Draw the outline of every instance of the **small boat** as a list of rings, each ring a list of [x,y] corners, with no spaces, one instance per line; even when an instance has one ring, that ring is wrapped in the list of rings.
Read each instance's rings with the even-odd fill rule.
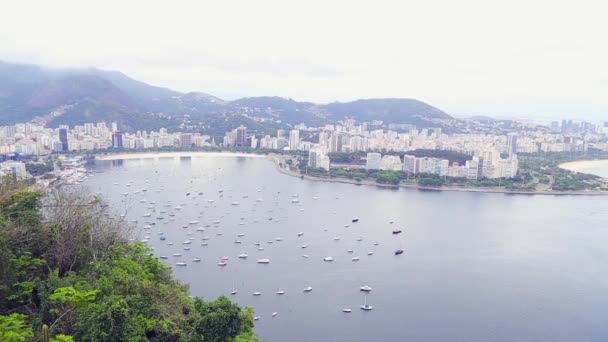
[[[167,259],[170,257],[166,256],[161,256],[158,258],[163,259]]]
[[[269,264],[270,262],[271,261],[267,258],[265,258],[257,260],[257,263],[264,264]]]
[[[336,241],[340,240],[340,237],[334,237],[333,240]]]
[[[296,235],[299,237],[305,234],[303,233],[305,232],[300,232]]]
[[[184,262],[178,262],[177,261],[176,266],[186,266],[188,265]]]
[[[365,300],[364,305],[361,305],[360,309],[366,311],[370,311],[372,310],[372,306],[367,304],[367,300],[366,302],[367,296],[365,296]]]
[[[160,239],[161,240],[166,240],[166,237],[165,236],[161,236]]]
[[[192,248],[188,246],[187,246],[182,249],[186,250],[190,250]]]
[[[217,265],[221,267],[223,267],[227,265],[227,264],[226,262],[220,261]]]
[[[354,261],[358,261],[361,259],[358,257],[354,257],[350,260]]]
[[[190,221],[189,224],[191,225],[195,225],[199,223],[199,221],[193,220],[195,221]]]
[[[309,256],[305,254],[301,256],[304,258],[309,258]]]
[[[403,253],[404,251],[401,249],[399,249],[393,253],[396,255],[399,255]]]
[[[253,292],[253,296],[260,296],[261,294],[262,293],[255,291],[257,292]]]
[[[356,217],[352,219],[352,222],[355,223],[359,221],[359,218],[356,218]]]
[[[325,262],[330,262],[334,261],[334,258],[330,256],[326,257],[323,259]]]
[[[346,228],[350,227],[350,224],[345,224],[344,227]]]
[[[345,308],[341,310],[346,313],[351,313],[352,311],[352,310],[348,308]]]
[[[254,316],[253,320],[254,318],[254,321],[260,320],[259,319],[262,317],[258,316]]]
[[[272,315],[272,317],[274,317],[278,315],[278,313],[277,312],[273,312]]]
[[[277,295],[281,295],[285,294],[285,291],[281,290],[280,290],[276,292]]]
[[[300,247],[303,249],[304,249],[308,247],[310,245],[307,244],[305,244]]]
[[[372,290],[372,288],[370,286],[366,285],[361,287],[360,286],[360,291],[367,292],[371,292]]]
[[[375,253],[373,251],[369,251],[367,254],[371,256],[372,255]]]
[[[240,203],[236,201],[235,201],[231,203],[231,205],[236,206],[238,206]]]
[[[244,253],[243,254],[239,254],[238,257],[238,258],[245,259],[249,256],[248,255]]]
[[[347,253],[354,253],[354,250],[350,249],[349,250],[348,248]]]
[[[240,244],[243,243],[239,240],[235,240],[234,243],[236,244]]]
[[[237,293],[236,289],[235,291],[234,289],[232,292],[231,290],[231,295],[236,295]]]
[[[312,287],[311,286],[307,286],[309,287],[304,288],[303,292],[310,292],[312,291]]]
[[[220,258],[222,259],[220,260],[224,261],[229,260],[229,257],[225,256]]]
[[[402,233],[402,230],[394,230],[393,229],[392,234],[396,234],[394,235]]]
[[[183,255],[179,253],[178,253],[174,253],[173,256],[175,257],[179,257]]]
[[[240,233],[236,236],[241,237],[245,236],[245,234],[244,233]]]

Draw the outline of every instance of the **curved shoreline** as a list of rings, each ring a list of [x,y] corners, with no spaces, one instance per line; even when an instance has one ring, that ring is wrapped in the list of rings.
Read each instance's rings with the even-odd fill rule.
[[[593,191],[563,191],[559,192],[555,191],[514,191],[498,188],[474,188],[452,187],[426,187],[414,184],[401,184],[397,185],[383,184],[370,180],[365,180],[357,181],[347,178],[325,178],[306,175],[303,175],[303,179],[313,181],[340,183],[356,185],[360,185],[391,188],[399,188],[414,189],[432,191],[446,191],[463,192],[486,193],[506,194],[525,195],[541,195],[564,196],[608,196],[608,191],[603,192]],[[277,169],[280,173],[294,177],[302,178],[302,175],[294,171],[286,170],[279,166],[276,158],[269,156],[273,161]]]
[[[103,155],[95,158],[98,160],[104,161],[119,160],[130,160],[135,159],[158,158],[192,157],[214,156],[227,157],[243,157],[260,158],[267,157],[264,155],[233,152],[140,152],[136,153],[127,153]]]
[[[575,172],[580,172],[585,169],[600,166],[608,166],[608,159],[595,159],[591,160],[587,160],[573,161],[560,164],[557,166],[563,169]]]
[[[447,191],[464,192],[487,193],[517,194],[522,195],[542,195],[565,196],[569,195],[578,196],[608,196],[608,191],[603,192],[593,191],[513,191],[500,188],[475,188],[453,187],[427,187],[414,184],[404,184],[394,185],[378,183],[373,180],[365,180],[357,181],[347,178],[326,178],[304,175],[303,179],[314,181],[339,183],[380,187],[414,189],[432,191]],[[274,163],[276,168],[280,173],[294,177],[302,178],[301,174],[281,168],[278,163],[278,155],[272,154],[266,155],[251,153],[227,152],[148,152],[128,153],[112,154],[97,156],[96,159],[101,161],[124,160],[128,160],[152,158],[199,157],[209,156],[232,157],[267,158]],[[576,172],[575,168],[581,169],[587,167],[608,164],[608,160],[589,160],[585,161],[577,161],[560,164],[559,167]]]

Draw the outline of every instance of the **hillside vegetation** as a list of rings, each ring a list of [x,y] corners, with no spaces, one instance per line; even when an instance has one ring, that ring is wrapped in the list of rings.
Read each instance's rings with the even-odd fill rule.
[[[0,341],[6,342],[50,340],[55,341],[188,341],[238,342],[258,341],[253,331],[253,310],[249,308],[242,309],[223,296],[211,301],[190,297],[186,286],[174,279],[170,269],[153,256],[149,248],[140,243],[129,243],[130,232],[125,222],[109,215],[106,203],[100,198],[83,194],[73,190],[54,190],[47,194],[30,189],[24,184],[5,177],[0,182]]]

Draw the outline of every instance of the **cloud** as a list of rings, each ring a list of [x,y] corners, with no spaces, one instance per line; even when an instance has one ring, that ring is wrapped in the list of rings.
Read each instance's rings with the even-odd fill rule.
[[[24,0],[4,5],[0,15],[0,58],[63,66],[92,66],[119,70],[144,81],[184,91],[194,90],[230,96],[276,95],[321,102],[369,97],[407,97],[425,100],[449,112],[506,115],[524,112],[536,115],[566,116],[576,107],[587,115],[602,119],[608,112],[606,90],[608,47],[603,43],[608,24],[603,17],[608,5],[601,1],[533,1],[515,0],[507,2],[473,0],[451,1],[446,0],[412,1],[343,1],[235,0],[214,2],[187,0],[171,2],[109,0],[93,2],[59,0],[48,2]]]

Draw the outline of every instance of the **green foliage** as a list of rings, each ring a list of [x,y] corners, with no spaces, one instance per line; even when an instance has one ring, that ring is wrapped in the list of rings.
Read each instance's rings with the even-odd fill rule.
[[[398,171],[380,170],[375,173],[376,182],[378,183],[385,184],[391,184],[396,185],[400,183],[401,179],[405,178],[404,177],[403,173]]]
[[[50,342],[74,342],[74,338],[72,336],[61,334],[59,334],[54,337],[50,339]]]
[[[216,342],[226,342],[239,335],[244,330],[242,316],[239,307],[231,302],[226,296],[221,296],[214,301],[206,302],[199,298],[194,300],[194,307],[199,316],[194,322],[193,326],[197,335],[201,336],[203,341]],[[245,314],[247,319],[250,314]],[[253,321],[251,316],[251,322]]]
[[[53,165],[48,163],[27,163],[25,165],[26,167],[26,171],[30,173],[33,176],[41,176],[45,174],[46,173],[53,171]]]
[[[0,182],[0,212],[0,313],[8,316],[0,316],[0,341],[24,341],[34,337],[38,340],[59,342],[84,341],[231,341],[237,338],[241,341],[258,341],[253,330],[253,312],[249,309],[241,309],[224,296],[212,301],[190,298],[186,287],[173,278],[170,268],[151,255],[151,249],[140,243],[127,244],[128,229],[107,217],[103,203],[99,198],[80,195],[64,191],[52,191],[46,195],[44,213],[39,211],[42,194],[25,189],[23,184]]]
[[[8,316],[0,316],[0,341],[7,342],[19,342],[24,341],[34,335],[32,329],[26,324],[25,320],[26,316],[22,314],[15,313]]]

